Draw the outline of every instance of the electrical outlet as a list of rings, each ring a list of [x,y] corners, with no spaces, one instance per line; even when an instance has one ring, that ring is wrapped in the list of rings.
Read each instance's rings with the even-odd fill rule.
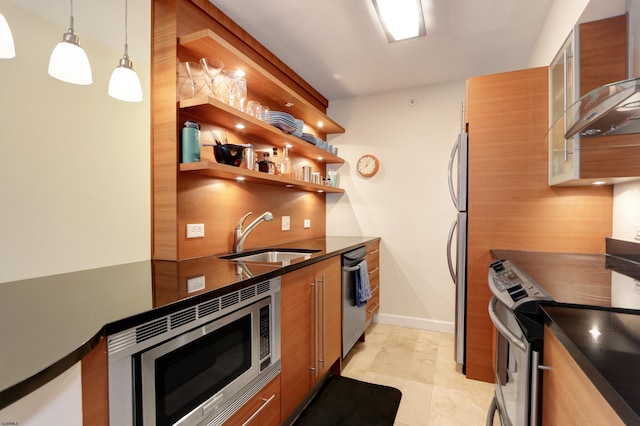
[[[640,241],[640,225],[634,225],[634,240],[639,241]]]
[[[204,275],[196,277],[187,279],[187,292],[190,293],[202,290],[205,288],[205,277]]]
[[[281,230],[283,231],[287,231],[290,230],[290,216],[282,216]]]
[[[310,219],[304,219],[304,228],[307,229],[311,227],[311,223]]]
[[[186,238],[195,238],[204,237],[204,224],[187,224],[186,227]]]

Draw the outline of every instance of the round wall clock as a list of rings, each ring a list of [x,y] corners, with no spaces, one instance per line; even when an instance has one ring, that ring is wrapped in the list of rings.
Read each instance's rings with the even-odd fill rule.
[[[366,154],[359,158],[357,162],[357,170],[360,175],[364,177],[372,177],[378,172],[379,168],[379,160],[375,156],[370,154]]]

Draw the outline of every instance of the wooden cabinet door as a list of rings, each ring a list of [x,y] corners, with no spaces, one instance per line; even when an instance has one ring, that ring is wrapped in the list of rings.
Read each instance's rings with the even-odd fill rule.
[[[319,336],[318,334],[319,360],[318,378],[322,377],[340,357],[341,353],[341,344],[342,340],[341,335],[342,327],[341,314],[342,310],[341,281],[341,266],[339,257],[335,257],[316,264],[316,277],[322,281],[320,289],[318,321]]]
[[[550,329],[545,325],[544,334],[544,364],[551,368],[543,370],[542,405],[542,425],[558,425],[563,424],[620,425],[624,424],[620,418],[589,379]]]
[[[283,275],[281,285],[281,417],[282,421],[288,417],[303,399],[311,388],[315,380],[315,375],[312,369],[315,361],[311,356],[315,352],[313,342],[314,336],[314,299],[315,289],[313,285],[315,276],[313,267],[307,267]]]

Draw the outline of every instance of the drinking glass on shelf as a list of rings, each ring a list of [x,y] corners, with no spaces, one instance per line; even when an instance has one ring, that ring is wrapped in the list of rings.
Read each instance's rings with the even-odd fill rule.
[[[247,83],[245,78],[237,78],[236,94],[237,102],[239,110],[244,112],[244,103],[247,97]]]
[[[268,107],[264,105],[260,105],[258,108],[258,113],[257,118],[263,121],[267,121],[269,118],[269,114],[270,110],[269,107]]]
[[[252,100],[247,103],[246,113],[254,117],[258,118],[260,104],[258,101]]]
[[[201,58],[199,61],[206,73],[207,77],[207,81],[211,96],[215,96],[215,87],[216,76],[224,69],[224,64],[220,60],[213,58]]]
[[[193,62],[188,61],[183,63],[182,64],[191,87],[191,98],[195,98],[196,92],[196,87],[198,82],[202,76],[203,70],[199,63]]]
[[[236,71],[223,71],[222,74],[224,78],[223,79],[221,84],[224,85],[223,91],[226,99],[226,103],[230,106],[234,106],[236,98],[237,88],[237,84],[240,74]]]

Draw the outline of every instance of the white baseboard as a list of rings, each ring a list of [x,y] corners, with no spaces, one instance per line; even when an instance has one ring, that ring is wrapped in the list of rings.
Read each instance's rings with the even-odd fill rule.
[[[454,334],[455,327],[453,322],[427,319],[390,314],[378,313],[373,320],[376,323],[400,326],[410,328],[447,333]]]

